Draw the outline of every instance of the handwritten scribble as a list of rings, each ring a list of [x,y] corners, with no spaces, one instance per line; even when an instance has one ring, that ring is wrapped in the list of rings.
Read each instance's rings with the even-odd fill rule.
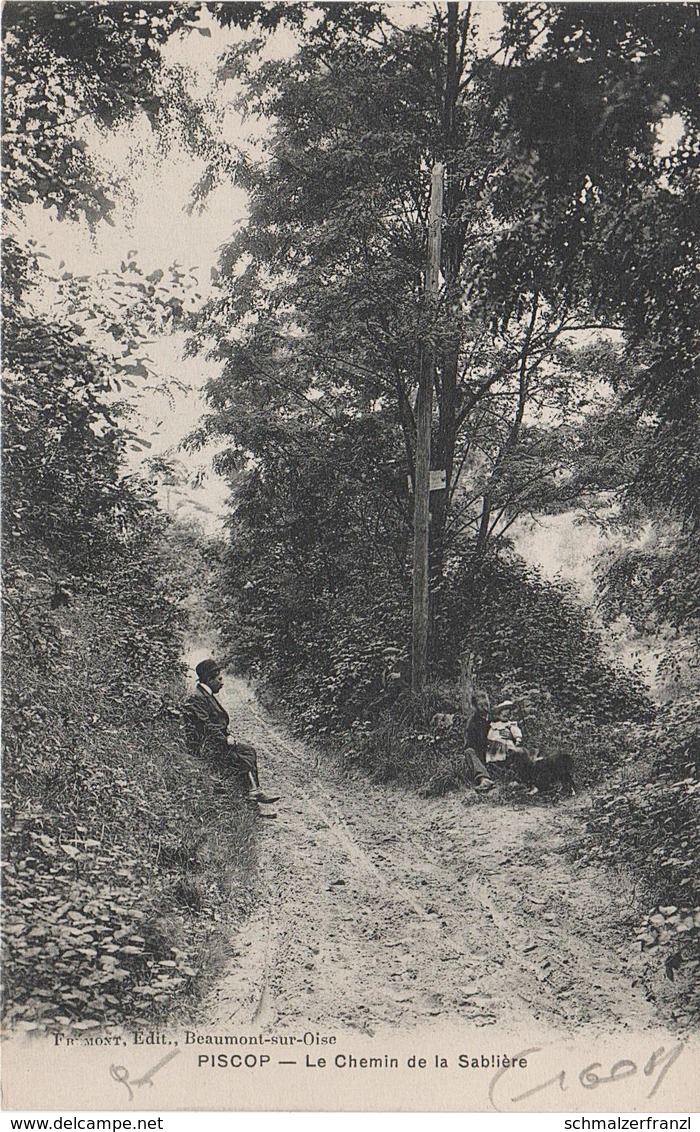
[[[129,1093],[129,1101],[133,1100],[134,1093],[129,1083],[129,1070],[124,1066],[111,1064],[110,1067],[110,1076],[116,1081],[126,1086]]]
[[[174,1049],[161,1058],[154,1066],[140,1077],[132,1079],[128,1070],[125,1066],[110,1064],[110,1075],[112,1079],[126,1087],[129,1094],[129,1102],[134,1099],[134,1090],[141,1088],[146,1084],[153,1087],[153,1078],[163,1067],[180,1053],[180,1049]]]

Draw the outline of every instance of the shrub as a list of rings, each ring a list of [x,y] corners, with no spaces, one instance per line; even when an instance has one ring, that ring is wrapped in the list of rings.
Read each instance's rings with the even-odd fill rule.
[[[89,578],[72,574],[65,602],[52,609],[57,576],[55,561],[37,543],[15,552],[7,570],[4,654],[4,787],[5,1013],[10,1024],[51,1029],[153,1019],[195,994],[207,976],[212,933],[222,907],[241,914],[249,907],[250,874],[256,865],[252,821],[246,807],[214,794],[211,770],[194,762],[183,747],[176,707],[184,691],[179,660],[183,622],[178,564],[170,556],[167,530],[160,519],[143,522],[138,539],[113,553],[111,570]]]
[[[638,937],[641,948],[659,956],[670,979],[680,973],[688,982],[688,1008],[696,1014],[700,1009],[698,972],[700,968],[700,701],[696,697],[661,708],[656,722],[636,728],[634,747],[625,758],[626,780],[622,788],[607,793],[597,800],[589,825],[593,843],[592,853],[599,859],[629,866],[643,883],[643,896],[650,911],[639,926]]]
[[[599,724],[653,715],[650,701],[641,682],[621,666],[613,665],[605,658],[602,634],[592,622],[590,613],[577,603],[572,589],[563,583],[544,581],[537,571],[512,555],[505,558],[490,555],[475,568],[468,562],[458,565],[447,589],[440,633],[443,644],[439,661],[449,669],[466,645],[480,657],[483,682],[493,681],[503,688],[520,685],[542,688],[555,710]]]

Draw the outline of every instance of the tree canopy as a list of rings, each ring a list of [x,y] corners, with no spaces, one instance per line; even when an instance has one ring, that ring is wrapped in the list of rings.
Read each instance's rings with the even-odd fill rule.
[[[662,500],[680,515],[692,513],[695,477],[689,455],[688,393],[696,379],[691,360],[697,291],[691,225],[696,203],[693,163],[697,107],[688,67],[698,25],[695,6],[679,6],[659,19],[609,5],[593,16],[586,5],[507,5],[499,45],[489,53],[483,48],[470,6],[449,4],[419,26],[395,27],[386,8],[368,7],[362,21],[347,18],[354,6],[332,6],[311,24],[291,5],[299,50],[290,60],[258,62],[255,41],[231,51],[221,70],[243,81],[245,110],[272,123],[264,159],[250,169],[251,218],[221,257],[220,295],[206,313],[199,334],[215,336],[223,375],[211,387],[212,412],[205,429],[234,439],[226,460],[240,469],[252,455],[255,478],[279,481],[280,460],[290,469],[317,467],[319,493],[332,492],[338,443],[362,430],[373,439],[349,475],[390,562],[410,529],[416,393],[422,344],[431,341],[438,356],[432,466],[446,469],[448,490],[432,494],[433,587],[437,593],[451,554],[463,555],[466,536],[479,555],[522,515],[610,502],[610,491]],[[436,158],[447,162],[441,298],[434,310],[424,304],[429,172]],[[683,119],[682,142],[665,153],[658,130],[676,115]],[[247,20],[271,26],[285,15],[276,5],[246,8]],[[626,437],[626,446],[600,456],[606,428]],[[356,530],[357,555],[366,541]],[[659,465],[659,445],[670,455]]]

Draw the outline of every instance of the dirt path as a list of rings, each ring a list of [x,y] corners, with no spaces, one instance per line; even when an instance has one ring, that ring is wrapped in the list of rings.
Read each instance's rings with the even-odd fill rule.
[[[282,795],[276,820],[260,821],[260,909],[235,940],[236,951],[221,983],[205,1002],[202,1022],[213,1028],[327,1026],[365,1032],[434,1024],[506,1025],[514,1032],[538,1024],[557,1031],[590,1024],[602,1031],[651,1026],[659,1017],[646,995],[621,925],[632,913],[625,894],[598,868],[573,865],[564,852],[581,831],[587,800],[580,797],[556,804],[519,806],[494,794],[484,797],[468,791],[429,802],[399,788],[369,786],[363,778],[345,779],[266,720],[244,683],[228,679],[223,695],[238,734],[258,747],[264,785]]]

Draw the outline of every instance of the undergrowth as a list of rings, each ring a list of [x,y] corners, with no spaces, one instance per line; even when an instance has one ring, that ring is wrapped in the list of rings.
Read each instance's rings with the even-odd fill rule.
[[[661,709],[655,723],[628,729],[630,749],[625,756],[620,784],[596,797],[589,825],[591,845],[587,856],[616,866],[623,865],[639,879],[641,901],[648,910],[637,931],[637,942],[653,961],[662,962],[668,979],[679,982],[679,998],[682,1004],[676,1014],[681,1021],[700,1020],[700,783],[700,700],[695,696]]]
[[[177,706],[185,692],[179,660],[183,580],[164,531],[159,548],[141,532],[140,544],[112,560],[110,571],[89,578],[74,576],[59,607],[53,609],[56,580],[52,560],[38,551],[8,568],[4,633],[4,797],[5,1017],[10,1026],[27,1030],[84,1030],[113,1023],[152,1024],[198,996],[211,974],[219,923],[244,916],[250,907],[256,861],[253,820],[248,808],[218,771],[194,760],[184,748]]]

